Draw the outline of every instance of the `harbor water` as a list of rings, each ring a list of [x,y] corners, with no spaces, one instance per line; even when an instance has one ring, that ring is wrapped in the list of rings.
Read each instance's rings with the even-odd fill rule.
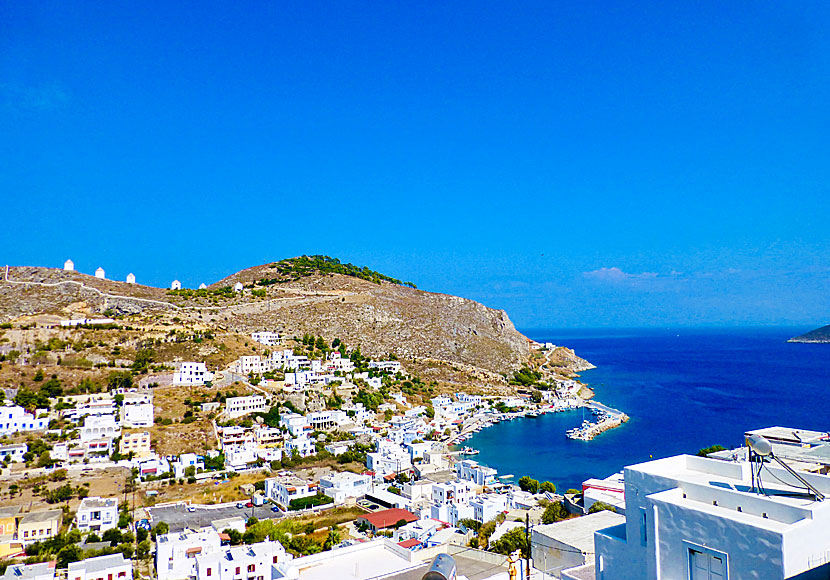
[[[593,331],[522,330],[530,338],[571,348],[598,368],[582,373],[581,378],[595,391],[596,399],[629,415],[628,423],[600,435],[590,442],[566,439],[565,432],[592,417],[588,411],[577,410],[503,422],[483,430],[464,443],[482,452],[475,459],[498,470],[500,474],[529,475],[540,480],[552,480],[559,489],[578,488],[589,477],[605,477],[631,464],[681,453],[695,453],[701,448],[716,444],[731,447],[741,445],[744,430],[777,425],[823,431],[830,430],[830,344],[789,344],[785,340],[810,329],[781,327],[758,329],[607,330]]]

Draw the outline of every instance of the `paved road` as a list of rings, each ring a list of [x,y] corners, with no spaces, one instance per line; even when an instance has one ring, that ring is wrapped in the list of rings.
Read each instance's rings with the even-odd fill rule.
[[[195,512],[189,512],[184,505],[161,507],[151,507],[147,509],[151,517],[151,526],[163,521],[168,524],[170,532],[177,532],[187,528],[198,528],[208,526],[216,520],[234,517],[241,517],[246,520],[253,514],[257,519],[274,519],[283,517],[282,512],[272,512],[270,505],[261,506],[252,508],[237,508],[233,505],[225,507],[202,507],[196,506]]]

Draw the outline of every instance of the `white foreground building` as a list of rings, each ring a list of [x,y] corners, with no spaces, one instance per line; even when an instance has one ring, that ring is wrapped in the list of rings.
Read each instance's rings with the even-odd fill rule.
[[[133,576],[132,569],[132,560],[124,559],[122,553],[108,555],[91,558],[68,564],[66,580],[132,580]]]
[[[626,467],[625,472],[625,523],[599,531],[594,536],[596,557],[595,577],[604,580],[656,580],[661,579],[724,580],[759,579],[770,580],[827,578],[830,573],[830,501],[817,501],[797,493],[805,487],[776,463],[765,463],[760,471],[765,494],[752,492],[752,465],[745,461],[731,461],[682,455]],[[801,476],[821,492],[830,496],[830,476],[801,472]],[[813,452],[819,455],[828,453],[817,446]]]

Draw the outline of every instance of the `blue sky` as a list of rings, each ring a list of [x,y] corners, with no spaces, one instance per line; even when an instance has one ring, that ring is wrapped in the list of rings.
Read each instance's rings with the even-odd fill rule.
[[[193,287],[252,265],[301,254],[325,253],[411,281],[423,289],[458,294],[507,311],[518,327],[560,327],[793,324],[809,327],[828,322],[830,261],[828,184],[830,180],[828,7],[826,3],[735,2],[731,3],[408,3],[106,3],[10,1],[0,4],[0,192],[3,202],[0,248],[7,264],[58,266],[69,256],[88,274],[101,264],[117,280],[132,272],[144,283],[166,286],[174,277]]]

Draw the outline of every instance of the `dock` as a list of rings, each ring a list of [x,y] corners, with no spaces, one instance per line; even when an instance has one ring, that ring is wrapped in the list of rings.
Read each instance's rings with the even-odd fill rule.
[[[628,415],[621,411],[617,410],[595,401],[591,401],[584,406],[590,409],[598,418],[597,422],[584,421],[582,426],[572,429],[565,433],[568,438],[576,440],[589,441],[604,432],[620,426],[629,420]]]

